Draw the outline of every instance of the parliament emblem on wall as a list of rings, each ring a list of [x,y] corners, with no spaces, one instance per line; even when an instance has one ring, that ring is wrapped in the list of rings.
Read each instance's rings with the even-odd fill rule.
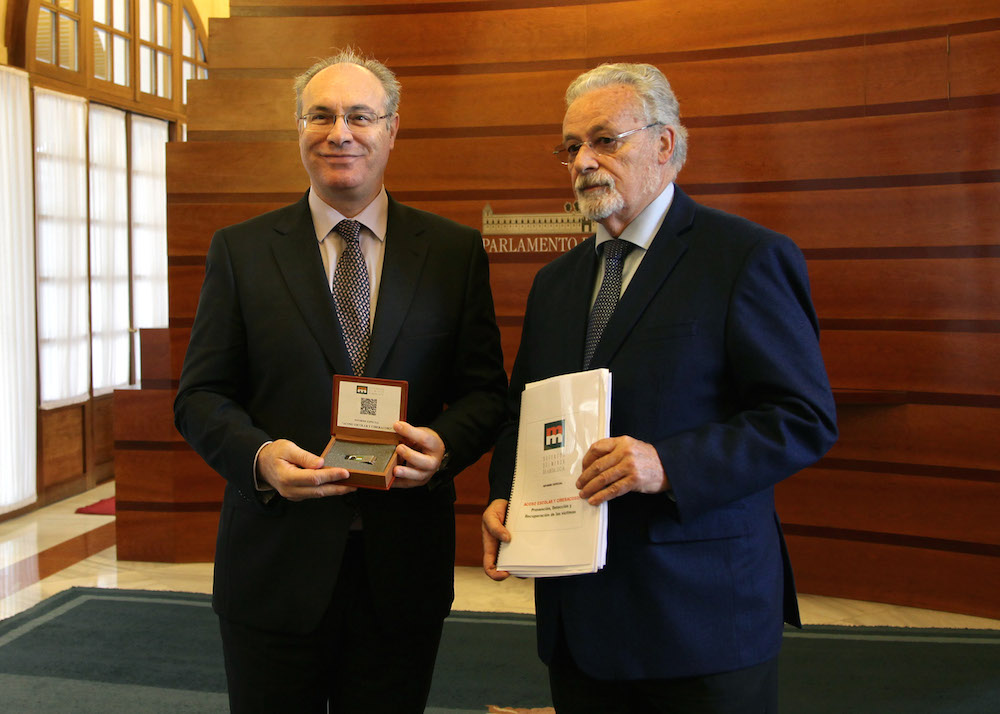
[[[496,214],[488,203],[484,206],[482,217],[482,232],[485,249],[489,253],[564,253],[594,233],[593,221],[583,216],[572,202],[565,202],[563,213],[507,214]]]

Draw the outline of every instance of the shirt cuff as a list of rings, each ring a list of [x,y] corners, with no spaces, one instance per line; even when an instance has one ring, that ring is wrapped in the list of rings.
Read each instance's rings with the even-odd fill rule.
[[[255,488],[260,498],[266,503],[270,501],[277,492],[270,484],[265,483],[262,485],[258,479],[257,465],[260,454],[264,447],[274,442],[272,441],[266,441],[258,448],[253,461],[252,477]]]

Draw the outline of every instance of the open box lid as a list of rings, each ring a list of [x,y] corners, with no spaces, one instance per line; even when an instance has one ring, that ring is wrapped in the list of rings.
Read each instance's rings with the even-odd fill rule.
[[[344,439],[377,443],[398,443],[399,438],[392,428],[396,421],[405,419],[408,391],[407,381],[335,375],[334,380],[331,419],[331,435]]]

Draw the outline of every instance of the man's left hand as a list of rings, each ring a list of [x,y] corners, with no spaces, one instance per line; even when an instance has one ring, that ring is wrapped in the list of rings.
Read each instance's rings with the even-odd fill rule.
[[[627,436],[600,439],[593,443],[583,458],[583,471],[576,484],[581,496],[593,506],[630,492],[649,493],[660,493],[669,489],[669,483],[658,454],[652,445]]]
[[[416,427],[404,421],[396,421],[393,429],[402,439],[396,450],[399,463],[394,468],[393,472],[396,479],[393,484],[393,488],[410,488],[425,485],[440,468],[445,451],[445,444],[436,432],[426,427]]]

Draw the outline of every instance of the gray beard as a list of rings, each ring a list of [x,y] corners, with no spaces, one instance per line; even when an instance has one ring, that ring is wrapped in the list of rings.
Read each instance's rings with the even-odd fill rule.
[[[616,186],[614,179],[610,176],[601,176],[601,182],[606,188],[598,195],[582,195],[582,191],[574,187],[580,212],[589,220],[601,221],[616,213],[623,211],[626,207],[624,198]],[[653,166],[641,179],[644,185],[644,191],[651,199],[655,197],[660,176]]]
[[[624,198],[614,185],[613,179],[609,179],[610,183],[599,195],[582,195],[581,191],[575,191],[578,201],[579,210],[589,220],[600,221],[623,209],[625,205]]]

